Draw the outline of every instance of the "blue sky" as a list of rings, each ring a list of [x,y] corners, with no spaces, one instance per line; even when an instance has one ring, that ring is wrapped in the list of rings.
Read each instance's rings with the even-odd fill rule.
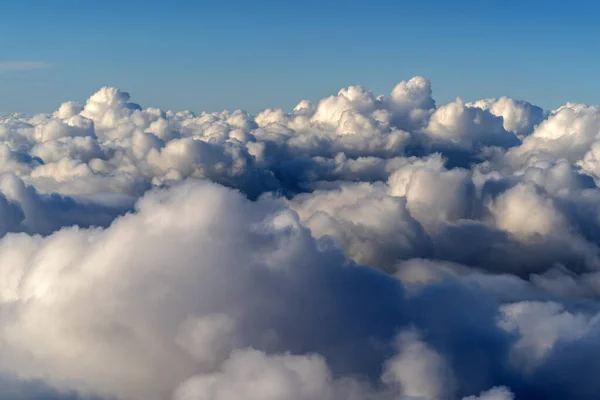
[[[146,106],[198,111],[243,108],[253,113],[268,106],[290,109],[301,99],[316,100],[351,84],[362,84],[377,93],[389,93],[394,84],[415,75],[431,77],[435,98],[442,103],[459,96],[468,100],[505,95],[531,101],[545,108],[555,107],[568,100],[597,104],[600,85],[598,78],[600,30],[597,22],[600,6],[591,1],[441,1],[286,1],[245,1],[3,0],[0,6],[0,111],[50,112],[65,100],[83,100],[103,85],[116,86],[131,93],[134,101]]]

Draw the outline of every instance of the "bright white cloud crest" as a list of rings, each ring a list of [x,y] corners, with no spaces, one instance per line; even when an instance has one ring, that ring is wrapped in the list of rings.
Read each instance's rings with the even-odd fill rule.
[[[82,104],[66,102],[50,115],[9,115],[0,121],[0,399],[234,400],[424,400],[596,399],[598,394],[600,264],[599,107],[569,103],[548,113],[527,102],[506,98],[436,104],[429,79],[416,77],[395,86],[389,95],[376,95],[361,86],[351,86],[314,104],[302,100],[292,112],[270,108],[254,116],[242,111],[197,114],[146,108],[131,102],[129,94],[115,88],[104,87]]]

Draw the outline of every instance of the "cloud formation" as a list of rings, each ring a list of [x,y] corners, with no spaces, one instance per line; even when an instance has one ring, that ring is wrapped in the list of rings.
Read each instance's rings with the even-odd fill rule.
[[[388,95],[376,95],[362,86],[350,86],[318,102],[300,101],[293,110],[267,109],[254,116],[240,110],[198,114],[141,107],[118,88],[104,87],[82,104],[67,101],[50,115],[5,115],[0,122],[0,399],[249,400],[426,400],[597,399],[600,327],[600,188],[600,107],[569,103],[549,113],[527,102],[506,97],[436,104],[429,79],[416,76],[395,86]]]

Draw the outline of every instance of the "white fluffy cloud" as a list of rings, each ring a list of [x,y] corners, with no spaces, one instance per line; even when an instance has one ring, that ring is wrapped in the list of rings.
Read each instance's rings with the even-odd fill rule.
[[[468,105],[490,111],[494,116],[502,117],[503,121],[503,125],[506,130],[515,133],[521,139],[531,134],[535,127],[544,120],[544,113],[543,109],[525,101],[520,101],[504,96],[497,99],[492,98],[480,100]]]
[[[455,384],[451,369],[447,366],[445,360],[435,351],[429,348],[427,344],[420,340],[417,332],[411,331],[405,331],[398,336],[396,345],[400,352],[387,362],[383,378],[386,382],[399,385],[402,396],[427,400],[439,399],[440,400],[454,398]]]
[[[508,147],[518,144],[518,139],[514,134],[505,130],[502,118],[487,110],[466,104],[463,100],[457,99],[456,101],[441,106],[432,114],[425,132],[434,140],[454,146],[471,149],[478,146],[497,146]]]
[[[293,110],[267,109],[254,116],[240,110],[198,114],[146,108],[130,101],[129,93],[105,86],[82,103],[66,102],[50,115],[3,115],[0,124],[0,399],[80,399],[159,400],[291,400],[429,400],[596,399],[600,390],[598,382],[600,287],[600,139],[600,108],[570,103],[547,113],[530,103],[505,97],[436,105],[429,79],[416,77],[397,84],[388,95],[377,95],[362,86],[351,86],[317,102],[301,101]]]
[[[516,362],[528,369],[538,365],[543,358],[550,353],[559,342],[572,342],[588,334],[591,329],[600,319],[599,315],[591,316],[580,313],[576,314],[566,311],[563,305],[551,302],[537,302],[525,301],[501,306],[502,318],[498,324],[504,329],[510,331],[517,331],[521,337],[514,345],[512,356]]]
[[[496,387],[484,392],[483,392],[478,396],[470,396],[463,399],[464,400],[513,400],[514,396],[510,390],[504,387]]]

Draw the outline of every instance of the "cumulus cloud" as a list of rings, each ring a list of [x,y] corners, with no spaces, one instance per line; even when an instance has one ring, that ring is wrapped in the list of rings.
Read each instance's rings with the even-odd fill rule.
[[[600,388],[598,380],[600,293],[600,166],[600,108],[570,103],[548,112],[528,102],[505,97],[437,104],[428,78],[414,76],[380,96],[357,84],[313,103],[302,99],[293,110],[267,109],[254,116],[242,110],[194,113],[141,107],[126,91],[105,86],[84,102],[65,102],[51,115],[2,115],[0,124],[0,399],[226,400],[242,398],[257,400],[428,400],[597,399]]]
[[[522,139],[532,133],[535,127],[544,120],[544,111],[543,109],[528,102],[517,100],[504,96],[497,99],[491,98],[480,100],[468,105],[470,106],[490,111],[494,116],[502,117],[503,121],[503,125],[506,130],[512,132]]]
[[[456,101],[440,106],[432,115],[426,128],[426,132],[434,142],[448,143],[449,145],[471,149],[478,146],[494,146],[510,147],[518,144],[518,139],[514,134],[504,129],[503,118],[496,116],[486,109],[468,106],[461,98]]]
[[[465,398],[464,400],[513,400],[514,396],[510,390],[504,387],[496,387],[482,393],[478,396],[470,396]]]
[[[398,354],[391,359],[387,361],[386,368],[383,378],[389,383],[397,383],[403,396],[411,398],[432,399],[446,399],[454,397],[455,384],[452,372],[440,355],[420,339],[417,332],[407,331],[400,334],[397,339]]]

